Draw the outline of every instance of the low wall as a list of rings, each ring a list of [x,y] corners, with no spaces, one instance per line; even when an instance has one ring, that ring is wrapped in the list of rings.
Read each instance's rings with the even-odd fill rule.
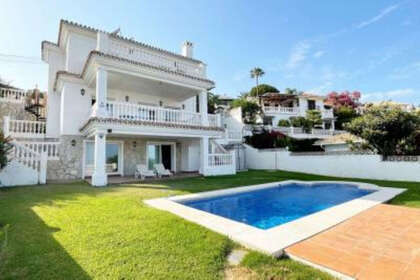
[[[0,188],[5,187],[25,185],[31,185],[38,184],[39,180],[39,176],[37,171],[20,163],[16,160],[12,160],[4,169],[0,171]]]
[[[376,179],[400,181],[413,181],[420,182],[420,162],[404,162],[382,161],[381,156],[377,155],[345,154],[330,154],[294,155],[285,150],[259,150],[246,145],[246,160],[248,169],[261,169],[282,170],[315,174],[331,176],[370,179]]]

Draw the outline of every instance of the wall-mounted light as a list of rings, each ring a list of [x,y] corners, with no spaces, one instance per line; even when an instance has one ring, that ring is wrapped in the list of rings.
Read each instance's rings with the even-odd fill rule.
[[[185,107],[185,104],[182,104],[182,108],[184,111]]]
[[[99,138],[102,139],[103,139],[104,135],[105,134],[99,134]]]
[[[72,140],[71,141],[71,146],[74,147],[76,146],[76,140],[74,139]]]
[[[136,141],[133,141],[133,148],[136,148],[137,145]]]
[[[85,90],[83,87],[80,91],[81,95],[84,96],[85,94]]]
[[[159,101],[159,106],[163,107],[161,106],[163,106],[163,101]]]
[[[129,100],[129,96],[125,96],[125,101],[128,102]]]

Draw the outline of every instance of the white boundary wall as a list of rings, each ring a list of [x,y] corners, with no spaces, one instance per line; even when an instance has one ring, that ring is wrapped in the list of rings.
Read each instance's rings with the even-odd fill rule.
[[[246,164],[248,169],[262,169],[281,170],[316,174],[330,176],[354,178],[373,179],[401,181],[413,181],[420,182],[420,162],[398,162],[382,161],[381,156],[377,155],[342,154],[338,155],[291,155],[288,151],[281,149],[259,150],[253,148],[246,144]]]

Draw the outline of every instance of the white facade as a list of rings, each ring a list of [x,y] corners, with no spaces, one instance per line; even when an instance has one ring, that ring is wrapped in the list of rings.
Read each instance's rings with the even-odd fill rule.
[[[111,140],[116,141],[120,140],[123,147],[131,138],[133,143],[137,141],[142,147],[135,147],[142,155],[138,155],[139,163],[150,164],[155,160],[163,163],[176,172],[190,172],[199,171],[204,175],[215,175],[227,172],[216,171],[224,168],[228,170],[234,159],[226,159],[226,155],[214,155],[210,153],[211,149],[209,140],[225,137],[225,132],[221,122],[221,116],[207,114],[207,91],[214,87],[214,83],[206,78],[206,64],[193,58],[193,43],[184,41],[179,55],[112,34],[67,21],[61,21],[58,43],[43,41],[42,46],[42,59],[49,64],[48,103],[47,108],[46,137],[80,139],[93,142],[92,146],[83,145],[83,171],[73,172],[84,176],[92,174],[92,184],[99,186],[107,184],[107,176],[110,169],[118,169],[118,174],[127,175],[127,164],[117,163],[110,163],[112,157],[123,157],[112,144]],[[135,159],[136,155],[129,154],[125,156]]]
[[[278,126],[279,120],[288,120],[292,117],[306,117],[307,111],[310,110],[318,110],[321,114],[323,123],[322,126],[325,130],[325,125],[329,125],[329,129],[335,130],[333,110],[325,106],[324,101],[324,97],[310,94],[293,95],[279,94],[275,93],[262,98],[262,110],[265,116],[272,117],[272,126]]]

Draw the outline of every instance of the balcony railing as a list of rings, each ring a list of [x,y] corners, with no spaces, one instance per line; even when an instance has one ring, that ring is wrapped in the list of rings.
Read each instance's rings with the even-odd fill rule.
[[[25,90],[16,89],[4,88],[0,88],[0,101],[7,102],[17,103],[21,103],[25,101],[25,99],[27,96],[28,92],[24,91]]]
[[[124,120],[141,121],[155,123],[161,123],[196,126],[203,126],[201,114],[184,110],[170,109],[159,107],[120,102],[108,102],[106,105],[106,117],[119,120]],[[221,127],[219,116],[208,113],[209,127]],[[96,103],[92,108],[91,116],[96,116]]]
[[[295,115],[299,113],[299,108],[297,107],[290,107],[272,106],[268,106],[263,108],[265,113],[274,114],[284,114]]]
[[[120,41],[122,40],[114,39],[110,38],[110,42],[108,52],[109,54],[138,62],[145,63],[154,66],[177,72],[197,77],[205,77],[205,72],[204,65],[194,62],[189,62],[182,59],[152,51],[139,45],[134,44]]]
[[[233,163],[233,155],[230,153],[224,153],[222,154],[209,154],[208,163],[209,166],[212,167],[217,166],[221,166],[232,165]]]

